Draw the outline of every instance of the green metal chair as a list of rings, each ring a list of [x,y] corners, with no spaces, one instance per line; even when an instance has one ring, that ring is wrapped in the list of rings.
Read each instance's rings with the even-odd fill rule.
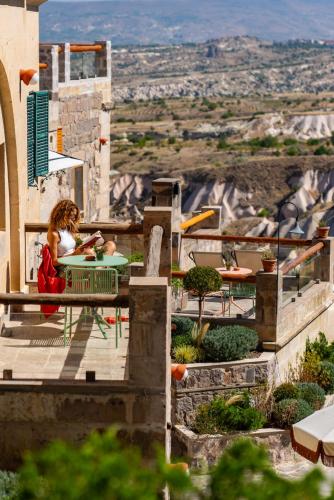
[[[64,293],[81,294],[118,294],[118,273],[116,269],[110,268],[99,268],[75,267],[67,266],[65,273],[66,284]],[[111,326],[98,312],[98,308],[94,307],[84,307],[77,321],[72,321],[72,306],[66,306],[64,318],[64,346],[67,346],[67,335],[71,339],[72,331],[72,327],[80,321],[88,317],[93,317],[101,332],[105,339],[108,336],[104,328],[111,328]],[[115,317],[116,343],[116,349],[118,346],[118,336],[122,337],[121,313],[121,309],[116,306]]]

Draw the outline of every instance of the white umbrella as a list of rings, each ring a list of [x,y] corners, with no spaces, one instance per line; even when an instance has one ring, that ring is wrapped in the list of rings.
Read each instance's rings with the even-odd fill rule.
[[[292,426],[291,433],[291,438],[293,449],[305,458],[316,464],[320,456],[325,466],[334,467],[334,406],[329,406],[316,412],[297,423]]]

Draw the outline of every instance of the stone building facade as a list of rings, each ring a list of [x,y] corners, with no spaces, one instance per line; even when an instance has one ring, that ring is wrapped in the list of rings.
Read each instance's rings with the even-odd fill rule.
[[[49,111],[49,145],[51,150],[82,160],[84,165],[60,171],[46,177],[42,184],[40,220],[46,221],[52,207],[60,198],[69,197],[76,201],[82,211],[84,221],[109,220],[109,190],[110,152],[108,144],[110,133],[111,87],[111,42],[97,42],[93,45],[88,46],[64,44],[52,45],[40,44],[41,82],[41,88],[50,92]],[[73,59],[74,55],[86,54],[93,55],[91,77],[75,71],[79,62]]]
[[[0,0],[0,291],[24,291],[25,279],[24,223],[28,220],[39,220],[40,208],[40,191],[33,187],[28,186],[27,175],[27,99],[29,92],[38,90],[38,84],[25,84],[20,78],[20,72],[31,69],[38,73],[39,59],[38,45],[39,41],[39,7],[43,0],[27,0],[23,2],[11,2]]]

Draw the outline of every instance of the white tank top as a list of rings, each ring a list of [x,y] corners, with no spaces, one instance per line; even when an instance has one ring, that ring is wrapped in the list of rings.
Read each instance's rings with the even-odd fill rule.
[[[76,244],[75,240],[72,234],[66,229],[59,229],[58,231],[60,239],[57,246],[57,256],[60,257],[64,256],[66,254],[70,254],[74,252],[76,245]]]

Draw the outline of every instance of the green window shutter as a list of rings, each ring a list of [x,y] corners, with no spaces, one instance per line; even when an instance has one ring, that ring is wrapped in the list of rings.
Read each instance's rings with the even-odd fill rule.
[[[49,121],[49,98],[48,91],[39,91],[35,93],[35,176],[44,176],[48,174],[48,165],[49,161],[48,154],[48,143]]]
[[[28,95],[27,100],[27,168],[28,186],[34,186],[35,170],[35,108],[35,98],[33,93]]]

